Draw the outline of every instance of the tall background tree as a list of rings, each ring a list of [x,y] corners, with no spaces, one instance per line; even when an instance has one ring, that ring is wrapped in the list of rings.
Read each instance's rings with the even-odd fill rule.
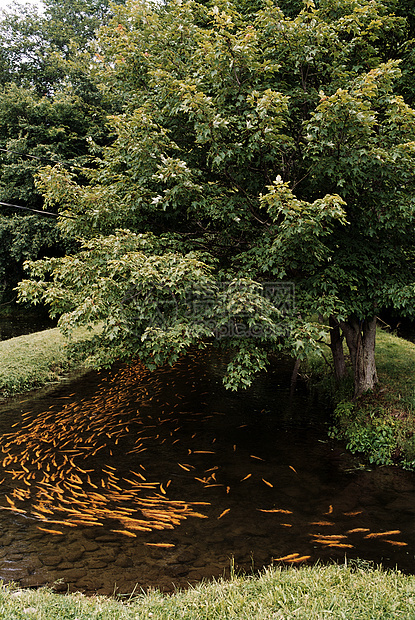
[[[107,97],[99,91],[94,75],[95,57],[94,39],[96,30],[111,17],[108,2],[51,2],[45,3],[45,9],[42,13],[34,6],[15,3],[0,13],[0,201],[38,210],[43,208],[43,198],[35,188],[34,177],[39,169],[51,162],[62,162],[68,169],[81,171],[79,166],[85,163],[91,141],[95,144],[107,144],[109,139],[105,116],[116,109]],[[0,303],[6,304],[16,298],[13,289],[23,275],[23,259],[35,259],[45,255],[61,255],[77,246],[73,240],[63,239],[53,218],[5,207],[0,210],[0,233],[2,244],[0,263]]]

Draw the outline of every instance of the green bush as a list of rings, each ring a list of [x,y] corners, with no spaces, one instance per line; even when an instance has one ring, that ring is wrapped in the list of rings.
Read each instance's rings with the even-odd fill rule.
[[[353,453],[359,452],[365,454],[370,463],[378,465],[393,465],[392,457],[397,448],[396,424],[385,415],[385,411],[381,407],[369,408],[359,408],[355,403],[348,401],[341,401],[336,407],[334,413],[335,425],[330,432],[331,437],[346,440],[346,448]]]

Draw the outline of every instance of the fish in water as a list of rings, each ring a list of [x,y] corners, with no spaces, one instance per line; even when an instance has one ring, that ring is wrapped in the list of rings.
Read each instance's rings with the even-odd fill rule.
[[[256,509],[258,510],[265,513],[274,513],[289,514],[293,514],[292,511],[288,510],[280,509]]]
[[[62,531],[49,529],[43,528],[39,526],[37,526],[37,529],[42,531],[48,533],[55,535],[63,535],[63,533]]]
[[[223,517],[225,515],[230,512],[230,508],[226,509],[217,517],[219,519]]]
[[[278,558],[273,558],[273,561],[284,561],[293,559],[299,557],[299,553],[294,553]]]
[[[367,534],[364,538],[368,539],[375,538],[379,538],[384,536],[388,536],[398,534],[402,533],[401,532],[400,530],[389,530],[391,531],[380,532]]]

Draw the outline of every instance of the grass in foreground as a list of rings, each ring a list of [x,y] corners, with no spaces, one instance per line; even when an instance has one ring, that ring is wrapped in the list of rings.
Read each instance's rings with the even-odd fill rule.
[[[234,577],[229,581],[203,583],[193,588],[169,596],[156,591],[127,598],[124,602],[102,597],[87,598],[81,594],[65,595],[54,594],[49,590],[28,591],[2,586],[0,590],[0,617],[9,620],[31,619],[35,620],[173,620],[177,619],[200,620],[292,620],[387,620],[398,619],[413,620],[415,616],[415,576],[406,576],[397,571],[387,571],[356,566],[321,566],[283,569],[270,567],[257,577]]]
[[[54,328],[22,336],[0,342],[0,397],[10,397],[48,384],[57,381],[62,374],[76,367],[76,362],[68,356],[67,341],[58,328]],[[80,340],[89,334],[86,329],[77,329],[74,335],[74,341]]]

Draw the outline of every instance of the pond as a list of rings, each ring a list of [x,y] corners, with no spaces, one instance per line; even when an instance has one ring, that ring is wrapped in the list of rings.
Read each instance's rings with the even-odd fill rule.
[[[398,336],[405,339],[415,343],[415,323],[410,321],[403,321],[399,323],[396,329],[396,332]]]
[[[8,315],[0,315],[0,341],[9,339],[15,337],[32,333],[56,327],[57,321],[50,319],[44,311],[37,314],[33,314],[33,311],[22,313],[21,312]]]
[[[18,581],[24,588],[52,584],[59,591],[81,591],[87,594],[124,594],[153,585],[167,592],[215,576],[228,575],[230,570],[251,572],[271,563],[297,565],[357,558],[410,572],[414,567],[414,474],[391,467],[367,469],[338,442],[326,439],[330,413],[311,398],[301,383],[290,397],[291,361],[279,360],[268,374],[258,379],[252,388],[240,395],[224,391],[221,382],[225,361],[213,350],[191,353],[174,366],[150,373],[139,365],[115,367],[109,372],[91,373],[50,393],[2,406],[0,420],[2,467],[0,478],[0,579]]]

